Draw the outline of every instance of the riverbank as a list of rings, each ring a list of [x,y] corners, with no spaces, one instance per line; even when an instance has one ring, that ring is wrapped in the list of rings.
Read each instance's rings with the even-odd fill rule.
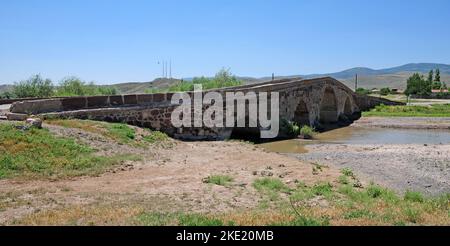
[[[386,128],[409,129],[444,129],[442,130],[450,129],[450,117],[362,117],[357,121],[352,124],[352,127],[371,127]]]

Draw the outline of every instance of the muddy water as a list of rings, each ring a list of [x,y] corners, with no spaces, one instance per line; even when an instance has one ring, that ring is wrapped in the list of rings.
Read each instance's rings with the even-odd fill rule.
[[[315,138],[315,140],[287,140],[261,144],[262,147],[270,151],[281,153],[307,153],[306,145],[313,144],[386,144],[450,144],[450,131],[446,130],[432,130],[410,129],[369,128],[357,127],[345,127],[318,134]]]

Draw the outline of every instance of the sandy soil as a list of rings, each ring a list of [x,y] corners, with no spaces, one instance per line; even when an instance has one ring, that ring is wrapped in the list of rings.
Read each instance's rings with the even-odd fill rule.
[[[24,216],[44,210],[76,206],[87,206],[91,204],[108,204],[115,203],[138,204],[152,210],[202,212],[209,213],[252,208],[258,205],[261,198],[259,193],[251,186],[254,180],[263,176],[280,177],[286,184],[294,186],[297,181],[313,184],[319,181],[334,181],[340,175],[338,169],[324,167],[323,172],[312,174],[312,163],[300,161],[296,158],[268,152],[254,145],[242,142],[182,142],[173,140],[174,146],[170,148],[155,147],[148,149],[138,149],[125,145],[121,145],[108,141],[101,136],[79,130],[45,125],[53,132],[60,135],[74,137],[97,148],[104,154],[123,153],[131,152],[142,156],[142,161],[133,162],[129,161],[98,177],[85,177],[55,181],[41,180],[35,181],[14,179],[14,180],[0,180],[0,224],[8,224]],[[232,184],[227,187],[203,183],[202,179],[211,175],[228,175],[234,178]]]

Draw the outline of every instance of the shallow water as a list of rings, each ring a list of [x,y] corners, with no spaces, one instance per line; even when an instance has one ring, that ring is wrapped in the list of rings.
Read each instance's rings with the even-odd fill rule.
[[[411,129],[400,129],[378,128],[345,127],[318,134],[315,138],[315,140],[297,140],[299,139],[279,141],[261,144],[262,147],[270,151],[282,153],[307,153],[306,145],[311,144],[321,144],[325,143],[336,144],[336,143],[343,144],[450,144],[450,130],[433,130]]]

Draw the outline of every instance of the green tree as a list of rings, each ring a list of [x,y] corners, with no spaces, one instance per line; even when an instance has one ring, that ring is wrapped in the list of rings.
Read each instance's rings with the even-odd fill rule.
[[[13,93],[19,98],[26,98],[30,97],[34,98],[45,97],[49,97],[53,96],[53,89],[54,87],[52,81],[49,79],[43,79],[39,74],[31,77],[27,80],[21,81],[17,83],[14,83],[13,89]]]
[[[405,94],[408,95],[427,95],[431,93],[431,86],[430,82],[425,80],[423,76],[418,73],[414,73],[407,81],[407,89],[405,90]]]
[[[362,95],[366,95],[370,94],[371,91],[367,89],[363,88],[359,87],[361,88],[357,88],[356,91],[356,93]]]
[[[384,88],[383,87],[380,91],[380,94],[385,96],[390,94],[391,93],[391,89],[388,87]]]
[[[91,82],[87,83],[76,77],[71,76],[64,78],[60,81],[59,86],[56,93],[59,96],[83,96],[106,95],[116,95],[118,90],[114,87],[106,86],[98,86]]]
[[[433,79],[434,73],[434,71],[432,70],[429,71],[427,82],[428,80],[430,83],[434,81]]]
[[[440,82],[441,81],[440,72],[440,70],[438,69],[436,69],[436,73],[435,80],[433,81]]]

